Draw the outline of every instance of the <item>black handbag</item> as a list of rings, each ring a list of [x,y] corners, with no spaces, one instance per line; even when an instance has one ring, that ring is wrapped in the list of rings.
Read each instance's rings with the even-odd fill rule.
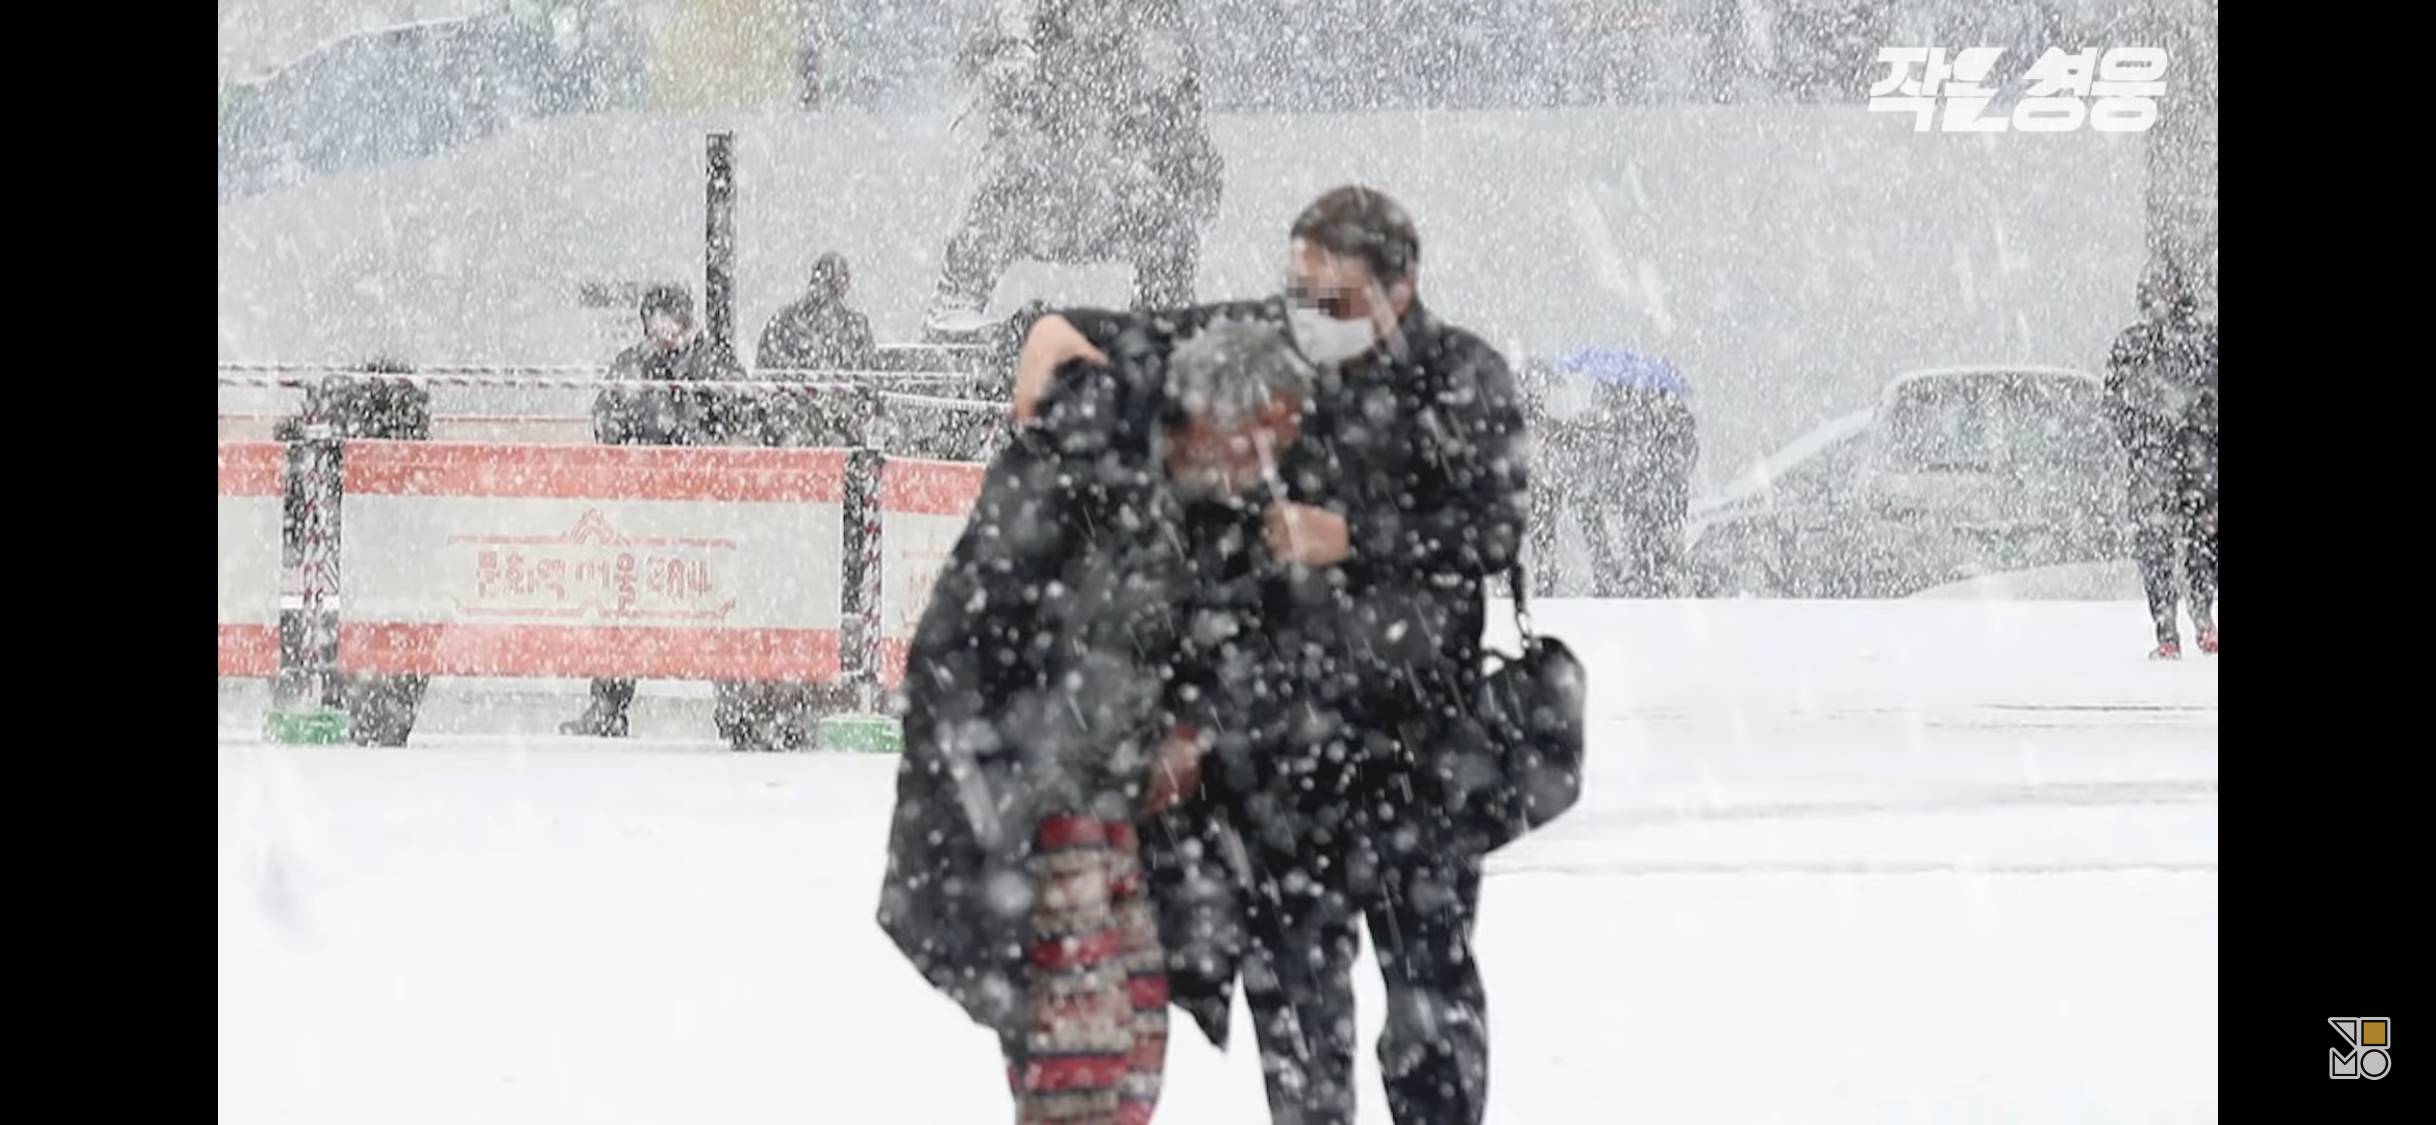
[[[1585,738],[1584,705],[1587,678],[1580,662],[1561,640],[1535,633],[1528,614],[1525,573],[1519,565],[1508,572],[1522,648],[1518,656],[1491,653],[1499,663],[1484,675],[1477,712],[1501,767],[1497,799],[1488,802],[1483,851],[1494,850],[1555,819],[1576,804],[1581,793]]]

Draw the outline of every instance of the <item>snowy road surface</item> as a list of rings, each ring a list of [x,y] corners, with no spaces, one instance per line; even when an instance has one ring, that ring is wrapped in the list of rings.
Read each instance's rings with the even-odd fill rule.
[[[1855,604],[1550,602],[1535,608],[1589,662],[1593,743],[1585,803],[1560,824],[1494,857],[1479,936],[1493,1022],[1492,1122],[2200,1122],[2217,1118],[2218,682],[2213,660],[2148,664],[2143,611],[2130,604],[1909,602]],[[731,755],[709,742],[707,721],[667,723],[626,745],[466,730],[545,731],[561,709],[507,704],[484,716],[439,686],[432,707],[458,713],[406,750],[262,747],[241,735],[253,718],[222,709],[217,774],[219,1105],[224,1124],[1001,1122],[1007,1106],[993,1041],[924,987],[872,923],[893,758]],[[1224,1055],[1178,1025],[1162,1124],[1265,1121],[1256,1062],[1242,1015]],[[1362,1121],[1387,1121],[1373,1060],[1381,991],[1367,954],[1357,976],[1363,1028]]]

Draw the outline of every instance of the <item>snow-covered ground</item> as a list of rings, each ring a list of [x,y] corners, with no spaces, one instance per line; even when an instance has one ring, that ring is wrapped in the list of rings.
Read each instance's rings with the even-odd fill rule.
[[[2198,1121],[2217,1117],[2218,680],[2214,660],[2148,664],[2144,612],[2131,603],[1541,603],[1537,616],[1585,656],[1594,685],[1592,755],[1585,803],[1555,827],[1494,857],[1480,934],[1494,1029],[1491,1121],[1509,1123],[1724,1120],[1797,1122]],[[991,1122],[1006,1115],[993,1041],[920,983],[872,923],[893,760],[874,756],[732,756],[674,711],[628,745],[454,730],[547,730],[564,698],[491,705],[442,684],[432,706],[457,715],[406,750],[262,747],[242,695],[224,696],[218,759],[219,1105],[223,1123]],[[1257,1066],[1241,1022],[1225,1055],[1179,1030],[1162,1123],[1264,1121]],[[1365,1042],[1376,1038],[1381,990],[1367,959],[1357,977]],[[1387,1121],[1373,1063],[1364,1057],[1363,1121]]]

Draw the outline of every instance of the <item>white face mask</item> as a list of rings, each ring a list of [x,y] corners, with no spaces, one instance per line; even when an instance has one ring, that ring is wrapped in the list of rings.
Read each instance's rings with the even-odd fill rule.
[[[1369,319],[1339,320],[1322,309],[1297,305],[1287,309],[1288,325],[1296,347],[1306,359],[1319,364],[1343,363],[1367,352],[1376,345],[1378,338]]]

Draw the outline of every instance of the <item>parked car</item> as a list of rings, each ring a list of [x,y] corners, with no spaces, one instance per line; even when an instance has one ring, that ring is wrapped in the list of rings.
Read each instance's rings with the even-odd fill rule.
[[[1991,573],[2118,558],[2125,541],[2122,457],[2104,420],[2103,381],[2088,372],[2052,367],[1974,366],[1912,372],[1889,382],[1876,407],[1831,421],[1754,466],[1722,492],[1695,505],[1690,533],[1694,592],[1701,595],[1888,599]]]

